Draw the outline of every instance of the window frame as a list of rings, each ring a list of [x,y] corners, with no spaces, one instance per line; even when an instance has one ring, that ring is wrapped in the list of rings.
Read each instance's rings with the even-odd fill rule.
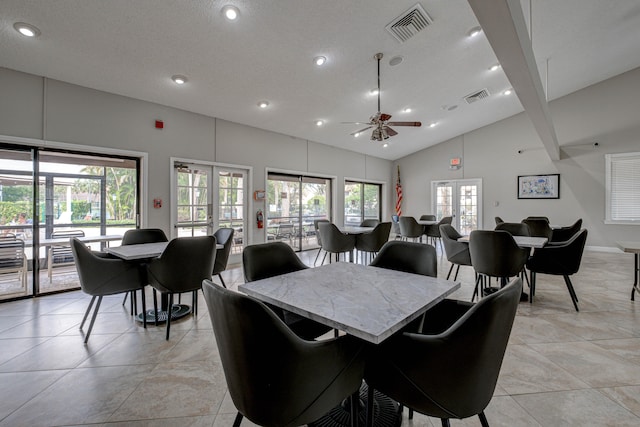
[[[364,198],[364,186],[369,185],[378,186],[378,211],[377,220],[382,222],[383,212],[384,193],[385,183],[381,182],[367,180],[348,178],[344,177],[343,194],[346,186],[349,185],[357,184],[361,186],[360,209],[360,222],[358,225],[365,219],[370,219],[365,215]],[[343,222],[345,226],[352,225],[354,224],[347,224],[346,219],[348,215],[346,214],[347,205],[346,201],[343,197]]]

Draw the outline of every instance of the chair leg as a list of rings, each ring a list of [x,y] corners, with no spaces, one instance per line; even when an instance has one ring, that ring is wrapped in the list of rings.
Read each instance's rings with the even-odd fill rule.
[[[324,265],[325,260],[328,252],[325,251],[325,253],[323,257],[321,265]]]
[[[320,248],[319,247],[318,252],[314,261],[313,265],[316,266],[317,262],[317,261],[322,250],[322,248]]]
[[[482,427],[490,427],[484,412],[480,412],[478,415],[479,418],[481,423]]]
[[[235,418],[233,425],[233,427],[239,427],[242,421],[243,417],[243,415],[239,412],[238,412]]]
[[[530,273],[531,278],[530,285],[530,290],[529,301],[531,305],[533,302],[534,297],[535,293],[536,277],[536,273],[532,271]]]
[[[482,280],[482,275],[477,275],[476,279],[474,292],[472,296],[471,302],[473,302],[477,295],[479,299],[480,297],[480,293],[481,291],[479,290],[480,284]]]
[[[88,306],[82,321],[79,327],[81,330],[89,314],[97,296],[93,296],[90,302],[89,306]]]
[[[413,419],[414,412],[413,409],[409,408],[408,413],[408,419],[411,420]]]
[[[157,298],[157,293],[155,287],[153,290],[154,312],[155,327],[156,326],[158,326],[158,317]]]
[[[172,314],[173,298],[173,293],[169,293],[169,301],[167,309],[166,333],[166,338],[167,342],[169,340],[170,332],[170,327]]]
[[[350,423],[351,427],[358,427],[359,411],[359,390],[356,390],[350,397]]]
[[[459,272],[460,266],[458,263],[456,270],[456,271],[454,278],[454,282],[455,280],[456,282],[457,278]]]
[[[449,280],[449,278],[453,270],[454,266],[454,264],[451,264],[448,274],[446,278],[446,280]]]
[[[146,315],[146,298],[144,286],[141,290],[142,310],[143,326],[145,330],[147,326]]]
[[[123,299],[122,306],[124,306],[126,302],[127,298],[129,294],[129,292],[126,292]]]
[[[563,275],[567,287],[571,296],[573,304],[575,308],[575,310],[579,312],[578,304],[578,299],[576,294],[569,277],[568,275]]]
[[[95,310],[92,317],[84,342],[86,344],[88,340],[93,327],[100,307],[103,296],[99,296],[96,305]]]
[[[449,419],[446,419],[445,418],[441,419],[441,421],[442,427],[450,427],[450,423]]]
[[[218,273],[218,276],[224,288],[227,288],[225,283],[220,273]]]

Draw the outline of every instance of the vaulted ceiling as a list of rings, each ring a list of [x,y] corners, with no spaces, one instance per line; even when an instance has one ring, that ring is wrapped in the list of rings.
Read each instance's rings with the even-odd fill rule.
[[[502,69],[490,71],[492,65],[509,59],[493,49],[487,38],[492,29],[469,38],[470,31],[480,23],[467,0],[422,0],[418,2],[433,22],[401,43],[385,27],[416,5],[416,0],[276,0],[197,0],[181,1],[159,0],[0,0],[0,66],[215,117],[392,160],[524,111],[518,95],[503,95],[513,84]],[[636,0],[524,0],[520,3],[531,46],[534,70],[538,73],[546,99],[552,100],[640,66],[640,2]],[[382,111],[399,121],[422,121],[421,128],[398,127],[387,148],[369,140],[369,132],[356,138],[349,135],[364,126],[341,122],[365,122],[377,111],[376,98],[369,92],[377,86],[375,52],[385,54],[381,63]],[[40,29],[39,37],[25,38],[14,29],[15,22],[25,22]],[[229,22],[221,11],[228,3],[238,8],[238,19]],[[485,90],[489,95],[468,103],[464,97]],[[176,85],[170,78],[175,75],[186,75],[186,85]],[[318,67],[312,59],[324,55],[327,63]],[[501,26],[500,20],[484,21],[483,25]],[[402,58],[398,65],[390,65],[391,58]],[[270,103],[266,109],[257,106],[262,100]]]

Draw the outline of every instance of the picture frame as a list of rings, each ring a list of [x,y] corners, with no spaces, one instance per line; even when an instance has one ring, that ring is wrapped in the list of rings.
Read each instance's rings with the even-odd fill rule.
[[[560,174],[540,174],[538,175],[526,175],[518,176],[517,185],[517,199],[560,199]]]

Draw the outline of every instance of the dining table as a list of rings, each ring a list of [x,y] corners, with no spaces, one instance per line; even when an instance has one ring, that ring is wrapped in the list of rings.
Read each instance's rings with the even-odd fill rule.
[[[640,292],[640,241],[620,241],[616,242],[619,248],[625,252],[634,254],[634,282],[632,286],[631,299],[633,302],[635,299],[635,293],[636,291]]]
[[[160,256],[170,242],[155,242],[142,244],[126,245],[106,248],[105,251],[110,254],[126,261],[137,262],[143,268],[145,263]],[[157,315],[158,322],[164,322],[169,314],[168,299],[166,294],[161,294],[161,307],[156,314],[152,308],[145,313],[141,313],[136,316],[136,320],[140,322],[144,321],[145,316],[147,323],[154,323]],[[177,319],[182,318],[191,312],[191,307],[185,304],[174,304],[171,308],[171,319]],[[216,244],[216,250],[225,248],[222,244]]]
[[[520,236],[515,236],[514,234],[513,238],[517,245],[522,248],[531,248],[535,249],[544,247],[548,243],[548,239],[544,237]],[[468,243],[470,239],[470,235],[466,235],[461,237],[456,241],[462,242],[466,242]]]
[[[324,324],[375,345],[379,344],[421,317],[424,313],[460,287],[460,283],[421,275],[345,262],[338,262],[243,284],[238,287],[239,291],[267,303]],[[383,394],[375,391],[373,397],[379,410],[376,425],[400,425],[402,419],[397,403]],[[347,399],[311,426],[348,426],[352,412]],[[359,394],[359,414],[363,414],[368,397],[367,386],[363,381]]]

